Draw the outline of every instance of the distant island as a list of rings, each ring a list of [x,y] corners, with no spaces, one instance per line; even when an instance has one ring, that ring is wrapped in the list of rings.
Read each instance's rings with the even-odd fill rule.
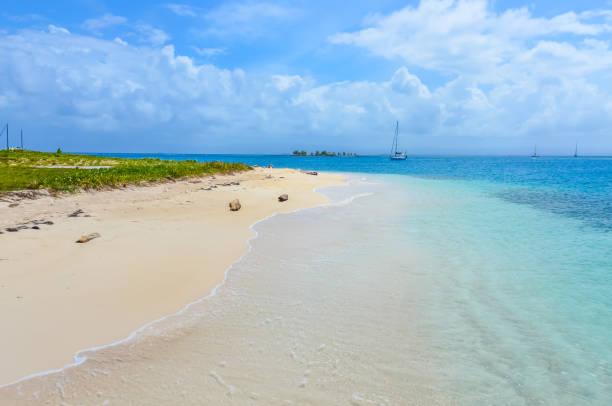
[[[308,152],[303,150],[299,151],[300,150],[294,150],[291,155],[298,156],[327,156],[350,157],[354,157],[359,156],[355,153],[343,152],[329,152],[324,150],[322,151],[317,151],[308,153]]]

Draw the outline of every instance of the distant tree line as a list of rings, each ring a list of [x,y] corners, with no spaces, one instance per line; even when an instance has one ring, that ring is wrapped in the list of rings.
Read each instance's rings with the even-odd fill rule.
[[[298,156],[333,156],[352,157],[356,157],[357,155],[356,153],[344,152],[329,152],[324,150],[322,151],[317,151],[308,153],[308,152],[303,150],[299,151],[300,150],[294,150],[291,155]]]

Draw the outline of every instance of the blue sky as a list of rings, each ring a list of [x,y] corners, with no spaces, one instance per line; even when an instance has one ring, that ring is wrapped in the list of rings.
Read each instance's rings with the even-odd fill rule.
[[[572,151],[576,141],[584,153],[612,154],[612,2],[607,0],[559,1],[474,0],[370,1],[205,1],[4,1],[0,18],[0,122],[9,121],[12,131],[23,127],[27,148],[53,150],[121,152],[282,153],[295,149],[355,151],[361,153],[384,153],[389,149],[394,121],[399,119],[403,145],[409,153],[470,154],[526,154],[537,144],[541,153],[564,154]]]

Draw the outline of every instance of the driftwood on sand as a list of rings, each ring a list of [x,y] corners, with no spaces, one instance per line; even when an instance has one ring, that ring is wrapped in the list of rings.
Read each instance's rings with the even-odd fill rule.
[[[5,231],[10,232],[17,232],[21,230],[30,229],[38,230],[40,229],[39,225],[51,225],[55,224],[51,221],[50,221],[42,219],[40,220],[32,220],[25,223],[20,224],[13,227],[9,227],[5,229]]]
[[[236,211],[240,210],[241,206],[240,201],[237,199],[235,199],[228,203],[231,211]]]
[[[68,215],[68,217],[77,217],[85,212],[81,209],[79,209],[75,211]]]
[[[96,232],[97,233],[93,233],[83,236],[77,240],[76,239],[76,243],[85,243],[96,238],[100,238],[100,234]]]

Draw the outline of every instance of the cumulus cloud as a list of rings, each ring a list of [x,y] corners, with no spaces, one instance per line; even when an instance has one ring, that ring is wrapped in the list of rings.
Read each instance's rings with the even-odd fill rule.
[[[410,73],[406,67],[402,67],[396,71],[391,80],[392,89],[398,92],[409,94],[409,95],[416,94],[424,98],[429,98],[430,94],[429,90],[420,80],[416,75]]]
[[[500,79],[498,69],[510,70],[531,52],[538,51],[538,45],[548,37],[563,34],[578,36],[595,36],[612,31],[612,26],[607,23],[595,23],[589,21],[606,13],[602,11],[578,14],[571,12],[548,18],[534,18],[526,8],[511,9],[499,14],[492,11],[486,0],[422,0],[417,7],[409,6],[385,16],[374,16],[368,20],[368,27],[355,32],[336,34],[329,39],[332,43],[352,45],[364,48],[373,54],[392,59],[401,59],[410,64],[424,68],[460,75],[478,75],[480,81],[495,81]],[[588,56],[591,47],[586,44],[571,51],[579,58]],[[601,68],[609,68],[610,52],[604,55],[604,62],[592,60]],[[560,53],[564,50],[554,50],[549,46],[548,51]],[[561,48],[565,44],[554,42]],[[557,70],[560,66],[548,66]]]
[[[50,25],[47,31],[24,30],[14,34],[0,34],[0,52],[10,63],[0,64],[0,116],[38,125],[38,133],[69,137],[81,149],[124,149],[127,144],[140,151],[281,152],[297,148],[318,149],[357,145],[361,152],[383,152],[388,144],[394,120],[400,120],[402,130],[415,142],[438,137],[538,137],[542,134],[568,138],[597,137],[599,144],[612,147],[612,57],[604,12],[563,14],[564,18],[535,19],[524,9],[495,13],[481,1],[465,0],[459,2],[430,0],[385,16],[373,16],[362,30],[333,36],[333,42],[363,47],[398,64],[395,72],[383,81],[362,80],[321,83],[309,76],[225,69],[178,54],[163,31],[142,24],[135,27],[141,37],[108,40],[92,36],[72,34],[65,29]],[[425,80],[429,71],[443,72],[448,81],[434,85]],[[196,53],[210,57],[222,51],[215,48],[197,48]],[[563,40],[570,34],[574,41]]]
[[[409,6],[387,15],[376,15],[366,19],[364,28],[354,32],[340,33],[329,38],[332,43],[360,47],[375,55],[394,61],[402,61],[409,66],[450,75],[455,78],[431,93],[441,108],[441,131],[459,135],[475,134],[494,136],[535,136],[539,133],[577,136],[587,133],[607,137],[612,122],[610,114],[612,55],[609,45],[609,34],[612,30],[609,19],[610,11],[598,10],[579,13],[570,12],[547,18],[533,17],[527,8],[511,9],[497,14],[486,0],[423,0],[415,7]],[[411,91],[426,94],[418,79],[400,70],[391,82],[396,91]]]
[[[424,132],[435,126],[438,108],[409,71],[401,70],[396,76],[405,78],[403,86],[416,86],[417,90],[410,92],[394,90],[391,82],[342,82],[324,85],[317,84],[314,79],[293,75],[253,75],[240,70],[222,69],[210,64],[198,64],[189,57],[177,55],[172,45],[159,48],[132,46],[122,42],[72,34],[57,35],[38,31],[23,31],[17,34],[0,36],[0,50],[12,63],[0,65],[0,88],[7,99],[0,108],[1,115],[36,122],[71,133],[84,144],[96,134],[106,134],[156,146],[175,143],[183,148],[198,147],[205,151],[218,150],[230,143],[241,145],[259,145],[266,140],[281,140],[278,147],[288,150],[298,144],[305,145],[308,136],[335,137],[343,138],[350,134],[353,141],[374,145],[379,143],[378,136],[389,137],[385,130],[396,116],[407,121],[418,116],[433,118],[419,125]],[[149,149],[141,144],[140,149]]]

